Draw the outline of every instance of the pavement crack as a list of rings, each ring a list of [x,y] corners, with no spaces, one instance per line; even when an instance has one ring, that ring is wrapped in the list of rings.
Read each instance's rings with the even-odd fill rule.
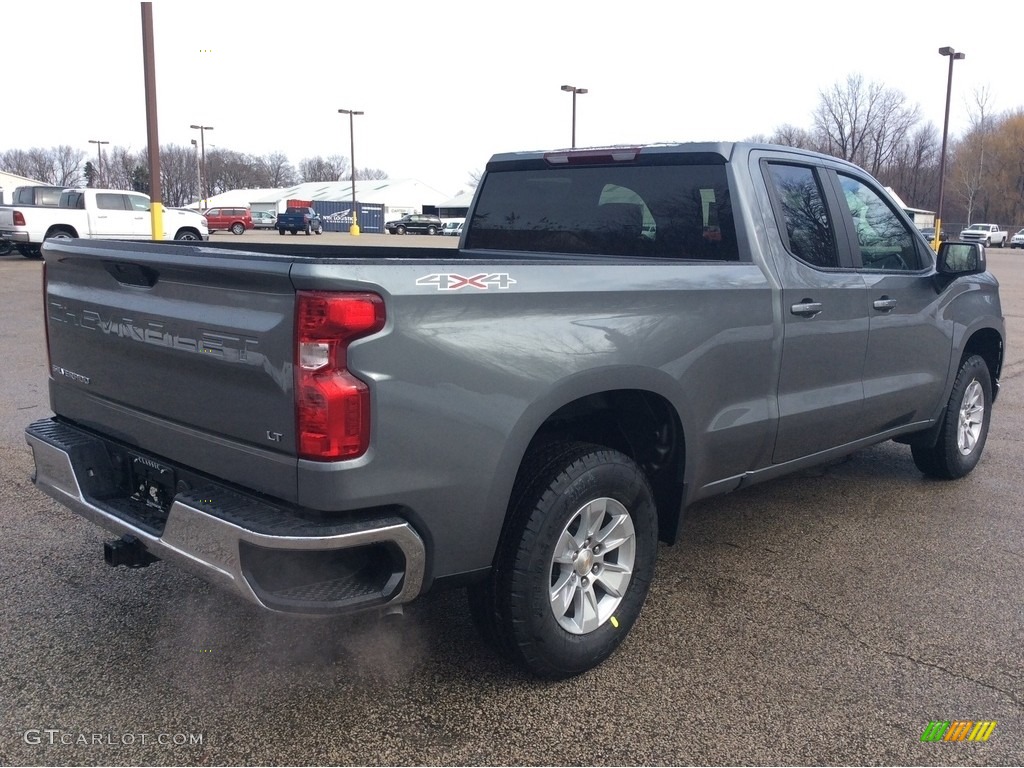
[[[851,638],[865,649],[877,653],[890,657],[904,659],[918,665],[938,670],[948,675],[977,685],[1007,696],[1017,706],[1024,709],[1024,702],[1015,692],[974,677],[957,672],[939,663],[927,661],[908,654],[883,649],[875,646],[861,638],[855,630],[847,623],[835,617],[816,608],[812,605],[789,595],[784,595],[787,599],[826,621],[837,624],[848,633]]]
[[[891,651],[880,651],[886,655],[892,657],[905,659],[915,664],[938,670],[948,675],[1000,693],[1008,697],[1019,707],[1024,709],[1024,702],[1013,691],[1002,688],[974,677],[957,672],[946,667],[941,664],[920,659],[908,654]]]

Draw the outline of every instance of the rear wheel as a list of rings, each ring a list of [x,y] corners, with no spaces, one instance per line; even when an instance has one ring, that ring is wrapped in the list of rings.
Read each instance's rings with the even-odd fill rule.
[[[991,375],[988,368],[981,356],[973,355],[963,361],[952,390],[942,421],[940,432],[934,445],[928,446],[912,445],[912,454],[916,465],[923,474],[940,479],[956,479],[967,475],[977,464],[984,449],[990,422],[992,395]]]
[[[18,243],[16,247],[19,252],[24,258],[37,259],[41,257],[41,252],[38,246]]]
[[[426,229],[427,234],[432,236],[437,234],[437,230],[436,227],[432,226],[428,226],[427,231]]]
[[[2,240],[0,243],[0,255],[7,255],[11,253],[14,249],[14,244],[10,241]]]
[[[231,227],[231,232],[236,235],[242,235],[245,231],[245,227],[242,223],[236,222]]]
[[[483,634],[494,642],[502,652],[534,674],[557,679],[579,674],[596,666],[614,652],[638,618],[653,575],[657,548],[657,516],[652,492],[643,471],[624,454],[586,443],[558,443],[534,452],[523,465],[511,499],[509,526],[501,540],[490,578],[469,589],[473,617]]]

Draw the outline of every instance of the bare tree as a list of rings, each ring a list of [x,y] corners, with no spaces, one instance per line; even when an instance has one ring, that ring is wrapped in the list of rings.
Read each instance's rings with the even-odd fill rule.
[[[907,105],[905,96],[898,90],[887,88],[880,83],[865,83],[861,75],[849,75],[845,84],[835,84],[830,91],[820,93],[820,102],[814,113],[814,137],[819,150],[858,164],[877,175],[893,157],[920,120],[918,107]]]
[[[360,168],[356,170],[356,180],[380,180],[389,178],[389,174],[385,170],[374,168]]]
[[[336,154],[326,158],[319,156],[304,159],[299,165],[299,173],[303,182],[326,182],[343,180],[350,177],[349,162],[347,158]]]
[[[287,156],[280,152],[275,152],[259,158],[262,172],[261,186],[271,188],[278,188],[290,186],[295,183],[295,172],[288,160]]]
[[[926,209],[936,204],[938,187],[938,163],[940,147],[940,134],[932,123],[919,127],[896,146],[889,160],[879,172],[879,180],[898,191],[903,200],[913,207]]]
[[[79,185],[82,180],[81,171],[86,152],[67,145],[61,145],[52,149],[52,159],[51,163],[53,184],[57,186],[73,187]]]
[[[140,178],[140,173],[138,169],[146,167],[147,162],[141,153],[133,153],[129,147],[114,146],[107,153],[104,169],[107,187],[114,189],[131,190]]]
[[[964,204],[967,224],[974,221],[975,210],[981,208],[983,218],[988,218],[987,203],[990,197],[986,192],[986,151],[990,136],[993,131],[993,119],[989,110],[990,94],[986,88],[979,88],[974,93],[974,108],[969,110],[970,130],[958,143],[953,153],[953,175],[958,195]]]
[[[10,173],[28,178],[32,178],[33,167],[27,151],[19,149],[12,149],[4,152],[0,157],[0,169]]]
[[[794,126],[790,124],[784,124],[775,130],[771,137],[768,141],[771,143],[806,149],[813,149],[815,146],[812,135],[805,129]]]

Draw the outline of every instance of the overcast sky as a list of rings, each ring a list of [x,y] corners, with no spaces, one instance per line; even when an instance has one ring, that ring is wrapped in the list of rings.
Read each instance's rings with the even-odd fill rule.
[[[950,134],[963,132],[978,89],[988,90],[990,112],[1024,107],[1024,62],[1018,40],[1023,13],[1016,2],[904,2],[900,0],[785,2],[634,0],[502,0],[271,2],[153,0],[160,143],[187,144],[199,134],[189,124],[210,125],[206,145],[256,154],[283,151],[294,165],[312,155],[350,154],[349,119],[338,108],[364,111],[355,118],[355,165],[384,169],[393,178],[412,177],[453,195],[497,152],[570,146],[572,96],[559,89],[565,83],[590,90],[577,98],[577,146],[743,139],[789,124],[808,128],[820,94],[854,73],[902,92],[941,131],[949,61],[936,51],[947,44],[967,54],[954,68]],[[6,110],[0,129],[0,150],[69,144],[96,155],[92,138],[138,149],[146,140],[140,1],[132,0],[20,1],[4,3],[0,41]]]

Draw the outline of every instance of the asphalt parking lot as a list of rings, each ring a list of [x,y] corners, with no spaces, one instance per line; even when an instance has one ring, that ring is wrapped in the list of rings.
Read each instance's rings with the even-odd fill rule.
[[[495,658],[474,632],[461,591],[431,595],[399,618],[308,621],[267,616],[164,562],[142,570],[111,569],[102,562],[104,533],[34,490],[23,429],[48,414],[39,263],[14,254],[0,258],[0,549],[0,765],[444,764],[527,765],[829,764],[1018,765],[1024,763],[1024,498],[1024,253],[990,250],[990,268],[1000,278],[1009,344],[986,454],[975,472],[957,483],[926,481],[915,469],[907,448],[889,442],[823,467],[693,506],[677,546],[661,548],[655,581],[641,619],[619,652],[601,667],[569,682],[533,681]],[[923,743],[920,737],[930,721],[997,721],[989,741]],[[322,236],[323,243],[435,245],[456,238],[349,236]],[[243,242],[284,239],[272,232],[213,236]]]

